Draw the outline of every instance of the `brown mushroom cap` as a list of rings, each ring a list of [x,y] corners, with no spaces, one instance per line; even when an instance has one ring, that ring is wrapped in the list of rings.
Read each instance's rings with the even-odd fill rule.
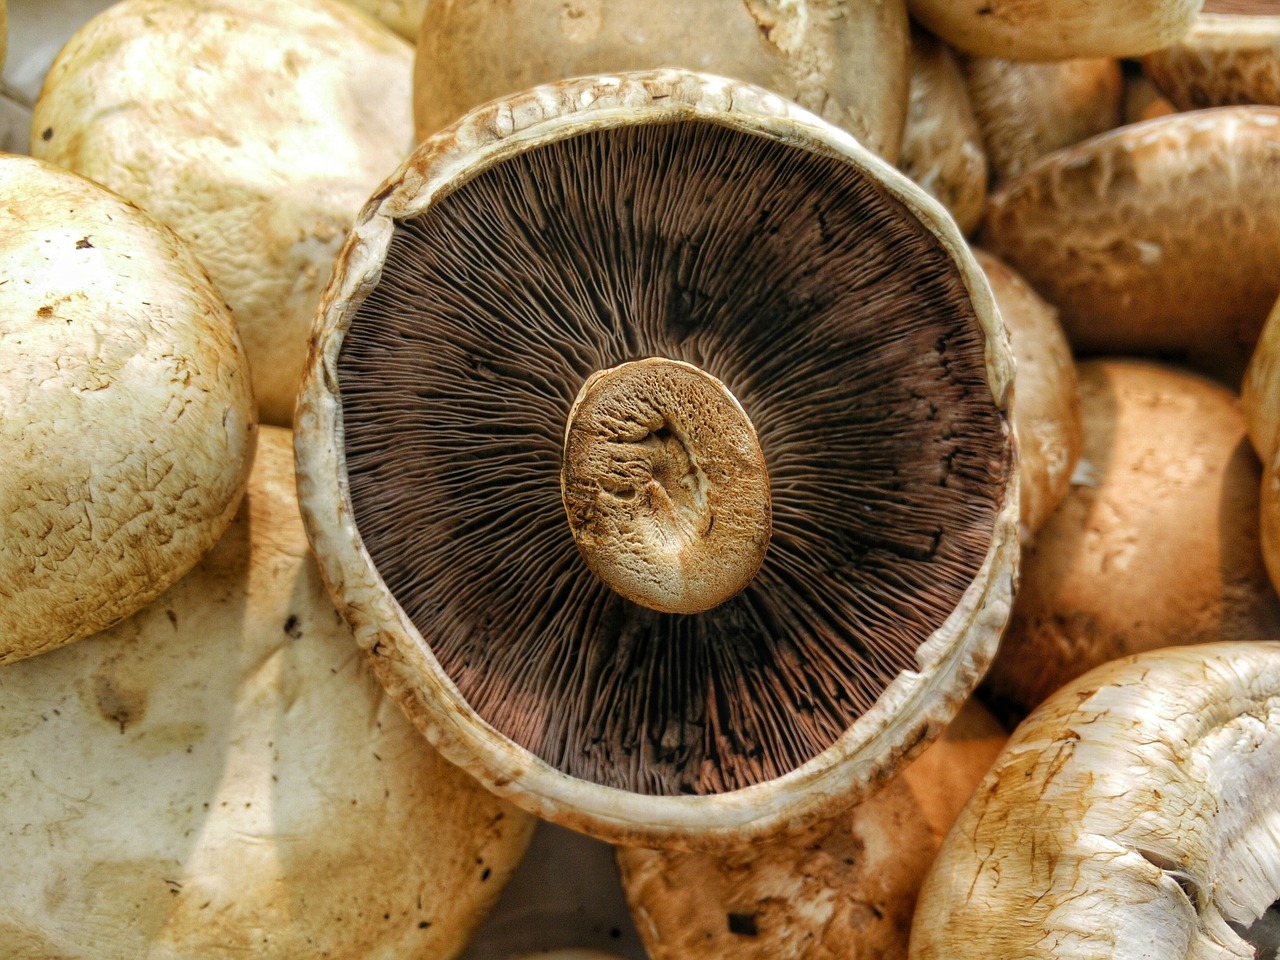
[[[172,232],[98,185],[30,158],[2,156],[0,172],[6,215],[0,223],[0,306],[4,316],[0,347],[0,441],[5,461],[0,483],[4,535],[0,539],[0,664],[53,649],[108,627],[144,606],[189,570],[226,530],[244,490],[256,436],[256,418],[245,355],[230,315],[192,253]]]
[[[1076,59],[1050,63],[1023,62],[993,57],[977,57],[966,60],[964,66],[970,98],[994,180],[999,183],[1020,175],[1038,158],[1121,125],[1124,85],[1120,62],[1111,58]]]
[[[1258,511],[1259,467],[1245,437],[1245,426],[1235,395],[1214,383],[1180,370],[1132,361],[1086,361],[1078,367],[1084,426],[1084,447],[1071,490],[1024,553],[1022,579],[1010,624],[985,684],[999,699],[1026,712],[1067,681],[1107,660],[1153,648],[1211,641],[1280,638],[1280,600],[1268,581],[1260,552]]]
[[[567,77],[669,67],[678,67],[736,78],[772,90],[847,130],[872,151],[893,162],[898,156],[907,107],[909,64],[909,29],[905,0],[831,4],[825,0],[796,0],[784,3],[753,0],[667,0],[657,4],[584,1],[564,4],[553,0],[512,0],[499,4],[472,2],[428,3],[419,38],[414,77],[415,121],[420,141],[486,101]]]
[[[527,844],[534,822],[484,790],[429,748],[375,681],[328,598],[309,552],[297,509],[288,432],[266,427],[240,513],[222,540],[193,571],[150,606],[111,630],[51,654],[0,668],[0,955],[16,958],[57,957],[66,960],[136,960],[141,957],[379,960],[455,956],[498,894]]]
[[[1006,734],[986,711],[970,700],[937,741],[876,795],[796,836],[718,855],[619,847],[616,853],[623,884],[648,955],[653,960],[683,960],[693,957],[730,957],[741,960],[895,960],[904,956],[917,893],[947,830],[1005,743]]]
[[[1176,42],[1143,58],[1143,68],[1165,95],[1181,110],[1249,103],[1280,105],[1280,4],[1273,0],[1237,0],[1233,2],[1207,0],[1203,12],[1185,35]]]
[[[1181,358],[1238,379],[1269,310],[1280,294],[1280,180],[1273,161],[1280,144],[1280,108],[1249,105],[1166,116],[1112,131],[1045,157],[990,196],[981,242],[1010,264],[1059,310],[1064,329],[1077,352],[1142,353]]]
[[[961,51],[975,55],[1026,60],[1062,60],[1092,57],[1131,57],[1165,47],[1186,32],[1201,7],[1202,0],[1112,0],[1082,3],[1077,0],[908,0],[911,15],[932,32]]]
[[[371,190],[401,161],[412,145],[411,95],[412,47],[337,0],[123,0],[92,19],[67,43],[51,67],[32,118],[31,150],[36,155],[99,182],[142,207],[189,242],[231,308],[245,343],[262,420],[279,425],[290,424],[318,296],[349,224]]]
[[[329,288],[299,412],[298,453],[304,515],[327,579],[386,684],[438,746],[494,788],[547,817],[612,840],[712,845],[782,829],[873,787],[957,710],[1011,589],[1017,507],[1007,423],[1002,409],[1010,361],[987,287],[951,219],[920,190],[838,130],[760,88],[678,70],[566,81],[488,106],[425,144],[364,212]],[[561,443],[572,402],[593,372],[653,355],[696,365],[726,385],[754,425],[769,473],[773,533],[761,571],[734,598],[698,615],[661,614],[628,602],[582,563],[560,500]]]
[[[1241,392],[1241,404],[1251,442],[1260,459],[1265,463],[1270,461],[1280,446],[1280,300],[1276,302],[1264,325],[1244,376]]]

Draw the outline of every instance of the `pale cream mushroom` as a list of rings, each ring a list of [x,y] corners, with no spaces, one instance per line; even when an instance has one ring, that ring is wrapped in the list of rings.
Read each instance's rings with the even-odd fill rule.
[[[717,855],[618,847],[617,858],[624,886],[650,960],[845,960],[895,960],[904,956],[918,891],[943,839],[960,810],[1005,743],[1006,733],[984,709],[971,700],[937,741],[874,796],[796,836]]]
[[[1138,353],[1180,359],[1237,384],[1268,312],[1280,291],[1280,235],[1280,176],[1276,176],[1274,158],[1280,147],[1280,108],[1248,105],[1170,115],[1114,130],[1045,156],[990,196],[980,241],[1020,272],[1059,312],[1067,336],[1077,352]]]
[[[0,192],[7,212],[0,222],[0,445],[5,463],[0,475],[0,620],[0,664],[48,651],[106,628],[146,605],[191,568],[228,528],[245,487],[257,430],[247,362],[232,319],[193,254],[172,232],[98,185],[30,158],[0,155]]]
[[[1104,665],[1060,690],[1017,729],[950,832],[922,890],[911,937],[910,960],[1100,960],[1252,960],[1275,957],[1280,943],[1280,661],[1280,643],[1217,643],[1151,652]]]
[[[871,150],[893,163],[898,156],[907,108],[909,64],[909,29],[905,0],[833,4],[824,0],[664,0],[659,4],[584,0],[508,0],[500,4],[462,0],[429,4],[423,18],[415,62],[414,103],[418,139],[424,139],[486,101],[567,77],[659,68],[683,68],[735,78],[770,89],[849,131]]]
[[[797,828],[870,792],[939,732],[965,699],[1007,615],[1017,553],[1017,483],[1005,406],[1013,366],[988,286],[950,216],[925,193],[842,131],[774,94],[740,82],[673,70],[569,80],[491,104],[425,142],[360,216],[327,289],[299,411],[297,444],[303,513],[324,574],[383,681],[440,750],[526,809],[610,841],[710,847]],[[716,549],[721,520],[747,534],[725,538],[748,556],[768,537],[763,563],[697,612],[674,613],[599,570],[572,527],[596,498],[599,516],[627,518],[613,551],[653,559],[640,577],[666,583],[685,556]],[[569,415],[592,375],[647,361],[704,371],[710,399],[660,391],[645,380],[593,433],[602,448],[584,498],[561,479],[578,468]],[[734,480],[719,457],[754,432],[766,474]],[[718,514],[721,483],[768,493],[770,509]]]
[[[185,578],[135,617],[100,635],[0,670],[0,956],[14,960],[53,956],[64,960],[220,960],[226,959],[441,960],[458,954],[519,859],[531,831],[531,819],[491,795],[431,750],[378,685],[327,596],[307,547],[296,504],[289,434],[277,428],[264,428],[245,503],[221,543]]]
[[[1234,104],[1256,103],[1280,105],[1280,3],[1275,0],[1206,0],[1203,11],[1186,34],[1175,43],[1143,58],[1143,68],[1165,95],[1182,111]]]
[[[1092,57],[1132,57],[1165,47],[1187,31],[1204,0],[1003,0],[909,0],[910,14],[933,33],[963,52],[982,56],[1029,60],[1062,60]]]
[[[1280,639],[1280,600],[1269,582],[1260,550],[1258,508],[1259,466],[1248,444],[1236,395],[1221,386],[1182,370],[1134,361],[1091,361],[1078,365],[1085,443],[1070,491],[1024,551],[1021,584],[1009,625],[985,687],[1023,715],[1059,686],[1102,662],[1152,648],[1217,640]]]
[[[31,152],[103,184],[138,204],[189,242],[233,311],[247,350],[262,420],[283,426],[290,423],[317,302],[347,228],[371,191],[405,157],[413,141],[411,113],[412,46],[335,0],[123,0],[92,19],[66,44],[51,68],[32,118]]]
[[[427,4],[427,0],[344,0],[350,5],[367,13],[410,43],[416,43]]]

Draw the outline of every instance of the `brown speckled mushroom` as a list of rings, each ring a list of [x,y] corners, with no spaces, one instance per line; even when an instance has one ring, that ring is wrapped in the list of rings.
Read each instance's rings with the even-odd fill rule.
[[[965,78],[949,47],[917,27],[911,34],[911,67],[908,114],[898,166],[904,173],[943,204],[955,219],[962,233],[968,235],[978,226],[986,196],[988,167],[981,136],[969,99]]]
[[[980,241],[1020,272],[1059,312],[1067,336],[1077,352],[1138,353],[1180,359],[1237,384],[1264,321],[1280,290],[1280,182],[1273,162],[1280,145],[1280,108],[1248,105],[1166,116],[1112,131],[1041,158],[1031,168],[990,195]]]
[[[502,5],[475,0],[428,3],[419,38],[414,75],[415,121],[421,140],[486,101],[567,77],[659,68],[684,68],[741,79],[777,92],[849,131],[871,150],[893,163],[898,156],[907,107],[909,64],[909,24],[904,0],[832,4],[825,0],[665,0],[661,4],[613,2],[609,0],[506,0]]]
[[[6,465],[0,475],[0,620],[0,664],[48,651],[106,628],[143,607],[189,570],[228,528],[244,489],[258,429],[246,358],[231,317],[193,254],[171,231],[98,185],[30,158],[0,156],[0,189],[5,215],[0,221],[0,444]]]
[[[1152,648],[1217,640],[1280,639],[1280,602],[1266,575],[1260,550],[1258,510],[1259,466],[1246,440],[1244,423],[1235,394],[1203,378],[1171,367],[1119,360],[1083,362],[1078,366],[1085,442],[1071,490],[1024,553],[1021,585],[1011,620],[984,687],[1022,716],[1058,687],[1101,662]]]
[[[619,847],[616,853],[622,880],[650,960],[684,960],[688,958],[748,960],[894,960],[904,957],[917,894],[946,832],[1004,744],[1007,734],[988,713],[971,700],[937,741],[880,792],[854,807],[797,835],[719,855]]]
[[[1213,643],[1151,652],[1104,665],[1059,691],[1020,726],[955,823],[923,888],[911,937],[910,960],[1098,960],[1274,960],[1280,945],[1280,649],[1277,643]]]
[[[377,684],[329,599],[309,552],[297,509],[289,432],[265,427],[243,506],[223,539],[192,571],[150,606],[111,630],[57,651],[0,669],[0,954],[9,959],[135,960],[139,958],[395,960],[456,957],[496,897],[527,844],[533,820],[487,792],[431,749]]]
[[[1143,68],[1159,88],[1180,110],[1192,110],[1206,107],[1253,103],[1280,105],[1280,2],[1276,0],[1206,0],[1203,11],[1186,34],[1175,43],[1143,58]]]
[[[939,732],[976,678],[1006,614],[1016,557],[1017,485],[1004,403],[1012,364],[987,286],[953,222],[933,200],[838,129],[759,87],[679,70],[568,80],[489,105],[425,143],[361,215],[327,292],[298,414],[297,446],[303,514],[326,577],[382,679],[440,750],[523,807],[606,840],[712,847],[797,827],[873,789]],[[692,366],[719,383],[756,436],[766,473],[742,488],[769,489],[768,546],[758,573],[729,598],[697,613],[667,613],[629,600],[590,570],[568,521],[580,508],[562,493],[566,430],[576,398],[595,373],[650,359]],[[633,510],[635,526],[670,544],[717,529],[714,446],[737,445],[698,408],[642,390],[618,416],[594,485],[599,511]]]
[[[266,423],[290,424],[316,305],[348,226],[371,190],[402,160],[412,146],[411,90],[412,47],[337,0],[123,0],[90,20],[64,47],[50,69],[32,118],[31,150],[37,156],[87,176],[138,204],[189,242],[231,308],[248,352],[261,419]]]
[[[1050,63],[1025,62],[992,57],[976,57],[965,61],[964,68],[971,102],[994,181],[1001,182],[1023,173],[1037,158],[1115,128],[1121,124],[1124,86],[1120,62],[1111,58],[1076,59]]]
[[[912,16],[937,36],[963,52],[980,56],[1049,61],[1094,57],[1132,57],[1165,47],[1187,31],[1200,8],[1203,0],[1007,0],[908,0]]]

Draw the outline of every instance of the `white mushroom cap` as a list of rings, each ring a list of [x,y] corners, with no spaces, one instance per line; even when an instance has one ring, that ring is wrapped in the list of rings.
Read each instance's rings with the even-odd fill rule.
[[[193,254],[173,233],[115,195],[73,174],[25,157],[0,156],[0,190],[7,213],[0,221],[0,445],[5,463],[0,473],[0,619],[0,664],[55,648],[103,629],[143,607],[191,568],[227,528],[244,489],[256,435],[256,417],[245,354],[230,316]]]
[[[1058,691],[1018,728],[947,837],[921,893],[911,940],[910,960],[1016,957],[1022,960],[1159,960],[1257,957],[1250,929],[1280,898],[1280,643],[1222,643],[1162,650],[1106,664]]]
[[[124,0],[91,20],[64,47],[50,70],[32,119],[32,153],[89,177],[138,204],[189,242],[230,306],[246,345],[263,422],[290,424],[316,305],[346,231],[369,194],[412,147],[411,89],[412,47],[362,14],[332,0]]]
[[[0,669],[0,956],[86,960],[220,960],[224,958],[375,960],[452,957],[460,950],[514,867],[531,833],[531,820],[485,791],[431,749],[380,688],[329,600],[309,552],[297,511],[288,432],[264,429],[249,491],[230,531],[194,570],[148,608],[111,630],[58,651]]]

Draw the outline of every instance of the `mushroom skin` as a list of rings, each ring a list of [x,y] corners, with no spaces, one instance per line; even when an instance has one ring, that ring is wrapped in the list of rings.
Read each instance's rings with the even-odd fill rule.
[[[350,5],[368,14],[410,43],[416,43],[425,9],[428,0],[344,0]]]
[[[670,69],[563,81],[485,107],[425,142],[365,210],[350,235],[324,299],[299,407],[296,443],[302,511],[325,579],[382,681],[432,743],[492,789],[538,815],[611,842],[711,849],[796,829],[880,787],[896,768],[934,739],[975,684],[1008,611],[1017,558],[1017,478],[1001,473],[999,505],[974,573],[939,627],[914,650],[912,668],[895,675],[881,696],[828,746],[789,772],[711,794],[647,793],[574,776],[496,730],[460,693],[458,682],[445,671],[420,630],[386,586],[355,523],[346,431],[352,424],[351,400],[340,389],[339,365],[357,313],[390,274],[384,266],[399,224],[423,216],[466,184],[515,157],[602,129],[653,130],[699,118],[713,119],[706,131],[736,131],[809,149],[868,171],[938,242],[937,254],[954,259],[955,281],[961,283],[982,340],[982,403],[1002,410],[1009,393],[1013,362],[986,283],[949,215],[927,195],[844,133],[775,94],[735,81]],[[513,724],[544,716],[537,689],[502,698],[526,709]],[[487,380],[496,371],[480,363],[478,375]]]
[[[1260,517],[1262,554],[1273,585],[1280,592],[1280,337],[1280,300],[1268,318],[1246,371],[1242,389],[1241,402],[1251,442],[1264,466],[1260,492]]]
[[[992,716],[973,700],[968,701],[940,738],[875,795],[793,837],[719,855],[620,847],[615,851],[623,884],[648,956],[653,960],[734,958],[738,960],[895,960],[904,957],[918,890],[952,822],[1005,743],[1006,734]]]
[[[0,541],[0,613],[6,625],[0,641],[0,665],[54,649],[106,628],[145,606],[188,571],[230,525],[246,484],[258,428],[246,357],[231,316],[191,251],[172,232],[115,195],[76,175],[27,157],[0,157],[0,184],[7,213],[0,225],[0,303],[5,323],[0,345],[0,441],[7,463],[0,481],[0,510],[6,529]]]
[[[1030,61],[1053,61],[1093,57],[1132,57],[1165,47],[1187,31],[1204,0],[1045,0],[908,0],[911,17],[958,50],[974,55]]]
[[[222,958],[385,960],[458,954],[520,859],[532,831],[532,820],[496,798],[431,750],[378,685],[329,600],[308,549],[297,508],[288,431],[264,427],[247,495],[229,531],[191,573],[132,619],[76,645],[0,669],[0,897],[0,957],[102,960]]]
[[[1078,364],[1085,444],[1069,492],[1024,552],[1021,585],[1010,622],[983,689],[1023,716],[1061,685],[1105,661],[1154,648],[1224,640],[1280,639],[1280,601],[1267,578],[1261,553],[1258,513],[1259,466],[1248,445],[1236,395],[1219,385],[1185,371],[1137,361],[1093,360]]]
[[[262,421],[290,425],[315,307],[347,228],[369,194],[412,148],[411,91],[413,47],[337,0],[124,0],[93,18],[67,42],[51,67],[33,113],[30,142],[33,154],[97,181],[139,205],[188,241],[230,306],[248,353]]]
[[[1280,108],[1248,105],[1169,115],[1112,131],[1047,155],[990,195],[980,242],[1015,268],[1059,311],[1066,334],[1077,353],[1146,354],[1181,360],[1237,384],[1263,323],[1280,290],[1280,245],[1267,239],[1280,235],[1280,179],[1274,175],[1273,159],[1280,140]]]
[[[1263,104],[1280,105],[1280,4],[1268,2],[1215,3],[1209,0],[1187,33],[1174,44],[1145,56],[1142,61],[1143,68],[1161,91],[1181,111],[1236,104]]]
[[[1026,958],[1138,960],[1142,958],[1253,958],[1258,955],[1246,931],[1280,899],[1280,820],[1274,800],[1280,788],[1280,643],[1224,642],[1154,651],[1105,664],[1059,690],[1019,726],[949,833],[922,889],[911,938],[910,959]]]
[[[988,165],[980,131],[972,109],[964,77],[952,53],[946,45],[919,28],[913,28],[911,36],[911,69],[909,91],[909,107],[898,166],[909,177],[947,208],[965,235],[972,233],[980,222],[987,189]]]
[[[479,0],[433,0],[426,9],[419,37],[414,76],[414,107],[418,139],[424,139],[486,101],[566,77],[663,68],[682,68],[731,77],[772,90],[847,130],[872,151],[892,162],[898,158],[907,108],[909,67],[909,28],[905,0],[879,0],[873,3],[834,3],[829,0],[666,0],[659,6],[590,0],[562,3],[551,0],[513,0],[497,5]],[[710,23],[714,30],[692,26]]]

